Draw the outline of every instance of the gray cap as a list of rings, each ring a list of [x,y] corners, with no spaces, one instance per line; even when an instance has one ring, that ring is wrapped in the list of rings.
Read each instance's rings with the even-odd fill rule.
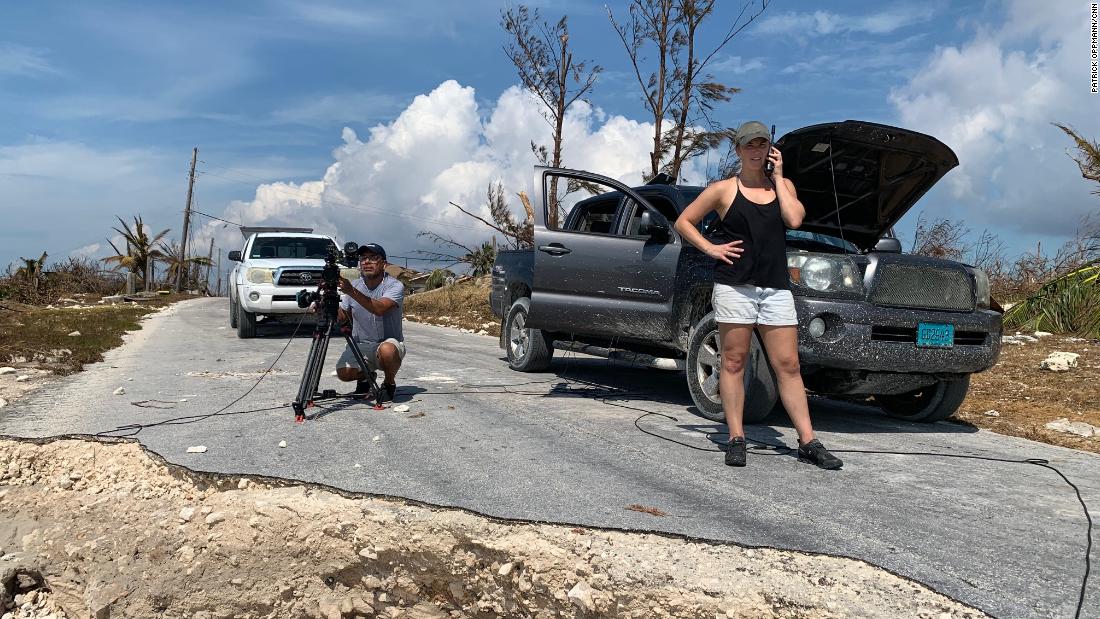
[[[765,125],[758,121],[748,121],[741,125],[736,131],[734,139],[736,145],[741,146],[756,138],[762,138],[771,141],[771,134]]]

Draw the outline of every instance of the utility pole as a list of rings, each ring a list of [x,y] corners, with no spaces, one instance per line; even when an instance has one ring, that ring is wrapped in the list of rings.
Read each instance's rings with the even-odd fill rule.
[[[189,231],[189,220],[191,211],[196,162],[197,162],[197,146],[193,150],[193,154],[191,162],[187,195],[186,205],[184,213],[183,228],[180,249],[180,260],[184,262],[177,268],[177,275],[174,287],[175,292],[180,292],[182,281],[184,277],[183,273],[187,255],[187,242]]]
[[[219,246],[218,250],[219,252],[218,256],[217,269],[217,296],[221,296],[222,275],[221,266],[221,262],[222,250]]]
[[[207,295],[209,295],[210,273],[212,265],[213,252],[214,244],[214,240],[212,236],[210,240],[210,245],[208,253],[208,262],[206,268],[206,272],[204,280],[205,282],[205,291]]]

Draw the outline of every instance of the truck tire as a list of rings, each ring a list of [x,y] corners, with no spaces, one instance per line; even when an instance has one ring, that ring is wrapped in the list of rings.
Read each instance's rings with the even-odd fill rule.
[[[238,328],[238,318],[236,301],[230,295],[229,300],[229,309],[230,327],[234,329]]]
[[[718,374],[720,370],[720,347],[718,326],[712,312],[703,317],[695,326],[690,337],[686,365],[686,377],[689,390],[694,403],[701,415],[710,420],[724,422],[725,417],[718,386]],[[745,385],[745,401],[743,419],[744,423],[756,423],[764,420],[774,410],[778,395],[776,378],[758,338],[754,332],[752,338],[744,373]]]
[[[505,349],[510,369],[525,372],[532,372],[545,370],[549,368],[553,352],[552,344],[541,330],[526,327],[529,310],[530,300],[525,297],[516,300],[509,309],[504,322],[505,334]]]
[[[970,376],[966,374],[963,378],[951,380],[943,380],[909,393],[892,395],[882,394],[873,396],[876,402],[889,416],[909,421],[930,423],[946,419],[956,412],[963,402],[968,392]]]
[[[237,332],[238,338],[245,339],[254,338],[256,334],[256,314],[246,311],[242,306],[237,305]]]

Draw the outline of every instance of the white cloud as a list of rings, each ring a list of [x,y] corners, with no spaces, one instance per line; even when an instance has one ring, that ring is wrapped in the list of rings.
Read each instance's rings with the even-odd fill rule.
[[[348,93],[337,95],[327,95],[319,97],[310,97],[273,112],[272,117],[278,121],[312,125],[354,121],[358,122],[390,115],[397,110],[400,101],[395,95],[380,93]]]
[[[447,204],[452,201],[488,218],[488,209],[484,205],[487,185],[500,179],[518,217],[523,218],[516,192],[529,191],[535,160],[529,143],[550,144],[550,127],[541,114],[539,104],[523,90],[513,86],[500,95],[487,116],[479,108],[474,90],[451,80],[441,84],[430,93],[416,97],[392,122],[373,127],[364,140],[348,127],[343,130],[343,144],[333,150],[334,160],[321,179],[300,184],[276,183],[261,185],[252,201],[231,203],[222,217],[249,225],[304,226],[335,235],[339,241],[380,242],[392,255],[404,255],[416,249],[435,249],[416,234],[428,229],[467,244],[487,239],[491,230]],[[636,184],[647,164],[652,125],[617,116],[608,117],[600,110],[580,102],[570,110],[564,130],[564,161],[568,167],[585,169]],[[202,235],[216,234],[218,246],[238,248],[242,240],[238,232],[215,222],[207,223]],[[702,181],[702,170],[695,165],[685,172],[689,180]]]
[[[95,257],[105,246],[99,243],[93,243],[91,244],[80,247],[69,252],[69,256],[76,258],[85,257]]]
[[[909,82],[893,91],[890,97],[900,116],[902,125],[936,136],[957,152],[961,165],[943,180],[954,206],[946,207],[936,215],[967,218],[972,228],[1016,229],[1020,234],[1073,235],[1081,216],[1096,210],[1096,198],[1066,153],[1073,144],[1052,122],[1067,123],[1094,140],[1100,133],[1099,99],[1089,93],[1087,66],[1088,29],[1082,15],[1050,10],[1049,4],[1031,0],[1012,0],[1004,5],[1005,22],[994,28],[982,28],[963,46],[940,48]]]
[[[113,151],[100,151],[81,143],[35,139],[27,144],[0,146],[0,191],[10,184],[9,189],[15,190],[16,179],[38,179],[54,182],[60,181],[99,184],[107,184],[133,178],[141,170],[146,169],[151,159],[159,159],[159,155],[146,150],[136,149]]]
[[[60,73],[56,68],[52,66],[46,58],[46,51],[10,43],[0,44],[0,75],[34,76],[43,75],[56,75]]]
[[[755,30],[756,34],[773,35],[795,35],[799,37],[805,37],[813,35],[830,35],[851,32],[873,34],[888,34],[906,26],[928,21],[934,15],[934,6],[930,4],[916,5],[907,4],[891,7],[876,13],[861,15],[842,15],[828,11],[800,12],[791,11],[772,15],[764,19]]]
[[[757,57],[746,59],[739,56],[728,56],[708,65],[707,69],[719,74],[730,74],[739,75],[764,68],[765,64],[763,58]]]

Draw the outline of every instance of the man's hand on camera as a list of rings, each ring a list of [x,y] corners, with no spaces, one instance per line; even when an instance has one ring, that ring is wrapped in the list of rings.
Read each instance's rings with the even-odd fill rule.
[[[344,293],[349,294],[354,290],[353,286],[349,280],[341,276],[339,279],[338,286],[339,290]]]
[[[317,302],[315,301],[309,305],[307,311],[312,314],[317,312]]]

